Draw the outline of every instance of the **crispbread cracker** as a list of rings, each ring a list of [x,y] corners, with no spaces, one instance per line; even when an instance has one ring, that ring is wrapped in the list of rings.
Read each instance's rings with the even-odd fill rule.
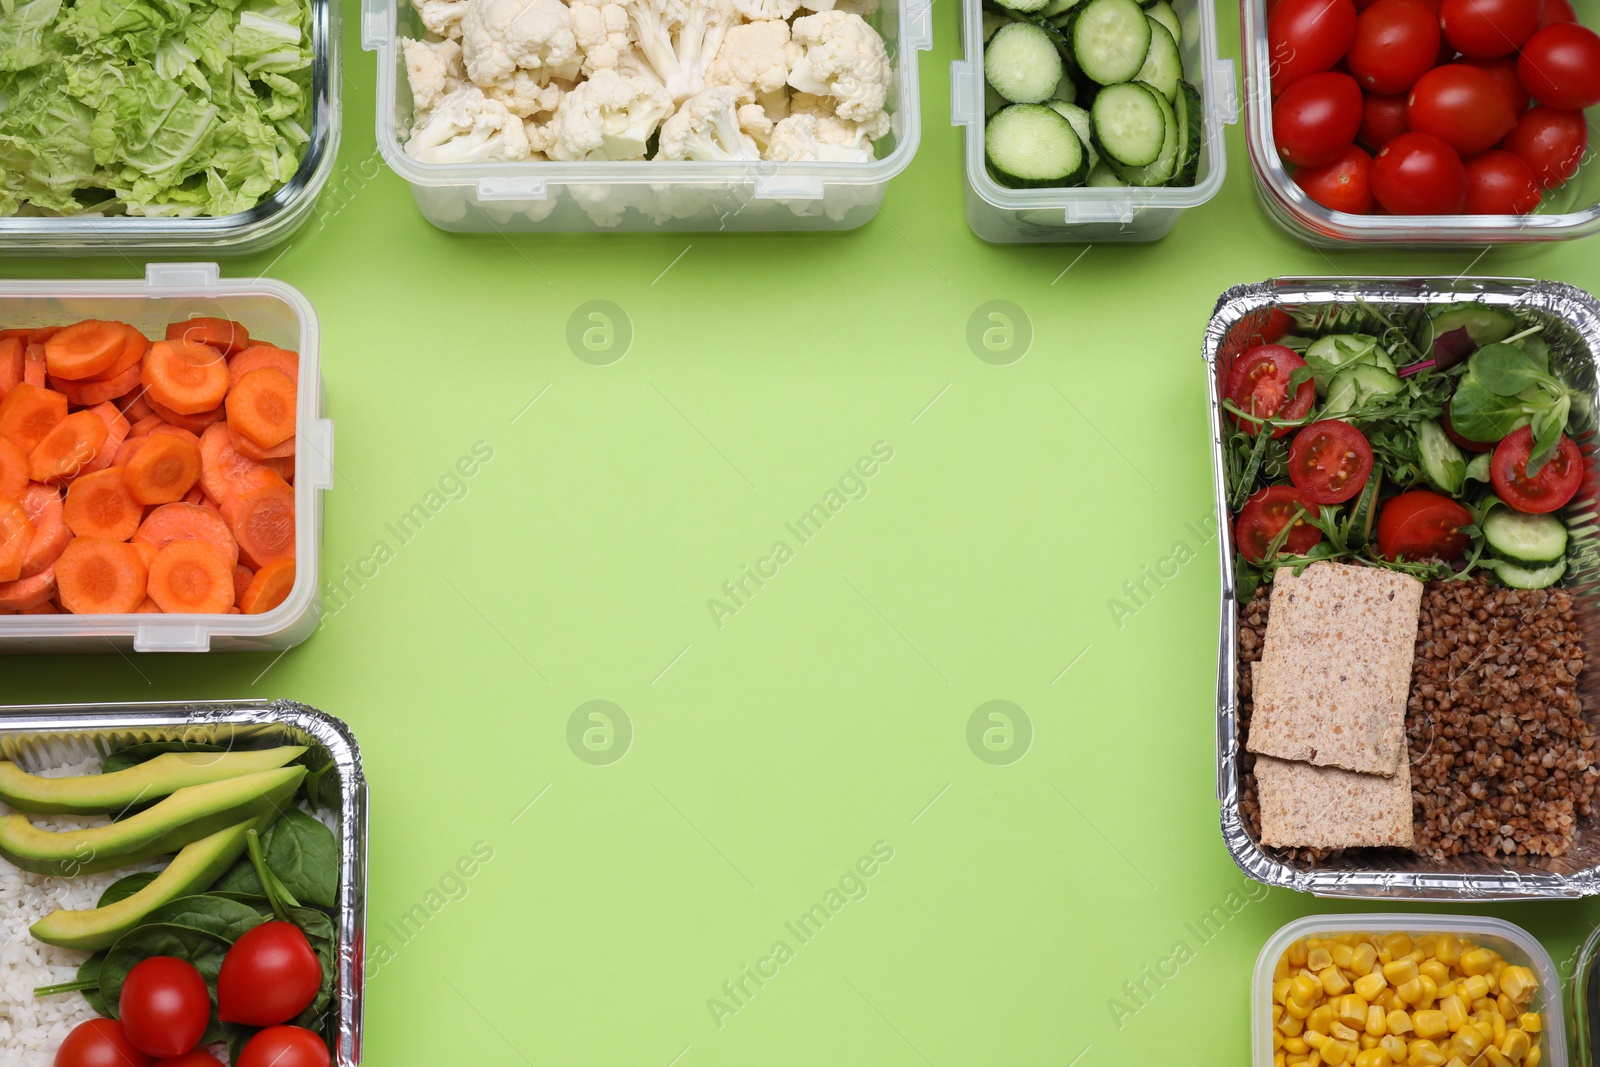
[[[1262,844],[1271,847],[1347,848],[1352,847],[1414,847],[1409,757],[1403,759],[1397,772],[1389,778],[1261,756],[1255,762]]]
[[[1253,711],[1249,736],[1249,750],[1258,754],[1384,776],[1394,775],[1403,759],[1406,741],[1404,717],[1410,677],[1399,683],[1383,676],[1352,678],[1349,668],[1286,660],[1270,666],[1263,662],[1251,663]]]

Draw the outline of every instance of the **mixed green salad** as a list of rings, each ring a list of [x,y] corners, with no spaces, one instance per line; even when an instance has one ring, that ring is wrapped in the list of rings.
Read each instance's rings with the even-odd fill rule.
[[[309,141],[312,51],[309,0],[0,0],[0,214],[187,216],[232,214],[252,208],[294,175]]]
[[[1440,304],[1409,330],[1375,307],[1360,305],[1353,317],[1372,332],[1341,332],[1277,309],[1219,382],[1225,412],[1224,453],[1229,512],[1234,516],[1238,597],[1247,601],[1272,568],[1329,559],[1357,560],[1431,579],[1451,580],[1486,571],[1511,588],[1539,589],[1559,582],[1566,571],[1568,529],[1560,514],[1588,479],[1587,463],[1572,435],[1589,431],[1593,399],[1553,374],[1542,326],[1525,326],[1505,308],[1479,303]]]

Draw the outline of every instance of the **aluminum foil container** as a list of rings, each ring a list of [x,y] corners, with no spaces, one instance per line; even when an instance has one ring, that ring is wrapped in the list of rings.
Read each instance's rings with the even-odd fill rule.
[[[341,854],[339,906],[334,918],[338,934],[334,1000],[336,1019],[330,1034],[337,1067],[355,1067],[360,1062],[363,1015],[363,953],[366,907],[367,791],[357,741],[344,723],[311,707],[288,701],[26,706],[0,707],[0,756],[32,772],[104,755],[130,744],[176,740],[233,747],[268,747],[288,744],[309,746],[312,761],[330,760],[338,787],[323,802],[337,810]]]
[[[1507,308],[1523,326],[1542,325],[1554,372],[1569,385],[1588,394],[1589,402],[1571,416],[1587,464],[1595,468],[1595,393],[1600,350],[1600,302],[1585,291],[1562,283],[1523,278],[1287,278],[1233,287],[1222,294],[1206,330],[1203,351],[1207,365],[1214,486],[1218,509],[1221,586],[1217,688],[1217,787],[1223,838],[1235,862],[1252,880],[1327,897],[1504,900],[1580,897],[1600,893],[1600,815],[1581,820],[1572,848],[1563,856],[1509,860],[1467,855],[1445,862],[1392,850],[1352,850],[1316,864],[1287,862],[1248,835],[1240,811],[1241,752],[1236,688],[1237,640],[1233,530],[1226,504],[1223,413],[1219,383],[1276,306],[1292,312],[1303,325],[1298,332],[1338,330],[1383,334],[1389,323],[1410,329],[1439,304],[1481,302]],[[1590,658],[1577,687],[1587,718],[1600,724],[1600,528],[1595,479],[1589,478],[1565,513],[1571,529],[1566,583],[1573,595]]]

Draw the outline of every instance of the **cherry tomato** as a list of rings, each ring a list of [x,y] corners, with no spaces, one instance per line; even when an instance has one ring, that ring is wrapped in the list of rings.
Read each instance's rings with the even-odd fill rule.
[[[1364,101],[1362,122],[1359,134],[1360,142],[1373,153],[1377,152],[1396,137],[1408,130],[1406,122],[1406,97],[1400,96],[1367,95]]]
[[[1501,88],[1511,103],[1514,113],[1519,116],[1526,111],[1531,104],[1531,97],[1523,86],[1517,73],[1517,59],[1513,55],[1489,59],[1464,59],[1460,62],[1479,68],[1489,74]]]
[[[1512,54],[1535,33],[1543,10],[1543,0],[1442,0],[1439,16],[1445,39],[1449,45],[1466,57],[1484,59]]]
[[[73,1029],[59,1047],[54,1060],[54,1067],[150,1067],[153,1061],[151,1057],[138,1049],[130,1042],[121,1023],[110,1019],[96,1018],[85,1022]]]
[[[1583,113],[1538,105],[1526,112],[1503,141],[1501,147],[1520,157],[1529,165],[1544,188],[1555,189],[1575,174],[1586,152],[1588,137],[1588,129]]]
[[[1538,207],[1541,197],[1540,187],[1532,168],[1519,157],[1507,151],[1495,149],[1465,161],[1468,189],[1465,211],[1470,214],[1526,214]]]
[[[1527,475],[1527,462],[1533,452],[1533,435],[1530,427],[1524,426],[1508,435],[1497,445],[1491,458],[1491,481],[1496,495],[1515,510],[1528,513],[1545,513],[1555,511],[1569,502],[1578,491],[1584,476],[1583,460],[1577,445],[1564,435],[1560,437],[1556,451],[1532,478]]]
[[[1407,90],[1434,65],[1438,55],[1440,36],[1438,20],[1432,8],[1420,0],[1379,0],[1359,14],[1355,36],[1346,58],[1350,70],[1364,91],[1380,94],[1400,94]]]
[[[120,995],[119,1015],[130,1042],[146,1053],[157,1058],[178,1056],[195,1048],[207,1027],[211,1013],[211,997],[205,981],[192,964],[174,957],[151,957],[137,964],[127,975]]]
[[[155,1063],[153,1067],[224,1067],[219,1060],[204,1050],[196,1049],[184,1055],[160,1060]]]
[[[1278,151],[1285,161],[1297,166],[1320,166],[1334,159],[1353,143],[1362,119],[1362,95],[1359,87],[1350,75],[1331,71],[1308,75],[1284,90],[1273,105],[1273,137]]]
[[[1281,0],[1268,16],[1268,38],[1271,61],[1271,89],[1275,95],[1306,75],[1329,70],[1344,57],[1355,34],[1357,15],[1353,0]]]
[[[1544,11],[1539,24],[1540,29],[1559,23],[1574,23],[1578,21],[1574,10],[1568,0],[1546,0]]]
[[[1236,545],[1241,555],[1251,562],[1262,562],[1271,543],[1291,520],[1295,524],[1281,549],[1282,554],[1303,555],[1322,539],[1321,531],[1298,516],[1300,509],[1311,516],[1317,514],[1317,505],[1297,487],[1279,485],[1261,489],[1247,500],[1236,521],[1235,534]]]
[[[1447,436],[1460,447],[1467,451],[1478,452],[1491,452],[1496,444],[1474,441],[1464,437],[1456,431],[1450,421],[1448,413],[1448,404],[1441,415],[1441,422]]]
[[[1354,498],[1365,485],[1373,467],[1373,452],[1365,436],[1350,423],[1335,418],[1312,423],[1298,432],[1291,446],[1288,463],[1288,473],[1293,484],[1310,500],[1319,504],[1338,504]]]
[[[1470,538],[1460,530],[1472,523],[1472,516],[1462,504],[1429,490],[1412,490],[1396,496],[1383,505],[1377,521],[1377,543],[1380,554],[1391,559],[1436,559],[1447,561],[1457,558],[1467,546]]]
[[[1587,27],[1570,23],[1560,23],[1540,30],[1523,46],[1518,62],[1519,77],[1533,97],[1546,106],[1569,110],[1581,110],[1600,103],[1600,37]]]
[[[1294,321],[1289,314],[1279,308],[1275,307],[1270,309],[1267,320],[1260,330],[1249,339],[1251,344],[1256,345],[1271,344],[1294,330]]]
[[[1374,157],[1371,178],[1373,196],[1386,210],[1395,215],[1437,215],[1458,213],[1464,208],[1466,197],[1466,174],[1459,155],[1448,144],[1427,133],[1408,132],[1392,140]]]
[[[1295,172],[1294,179],[1312,200],[1330,209],[1355,214],[1366,214],[1371,212],[1373,204],[1370,181],[1371,157],[1360,148],[1352,145],[1332,161],[1320,167],[1302,167]]]
[[[1294,371],[1307,365],[1299,355],[1285,346],[1273,344],[1254,347],[1241,354],[1235,361],[1230,373],[1227,391],[1228,398],[1238,409],[1266,418],[1299,419],[1307,414],[1315,399],[1315,382],[1309,379],[1302,383],[1291,400],[1287,395],[1289,381]],[[1260,424],[1247,420],[1240,420],[1241,428],[1251,433],[1259,432]],[[1272,437],[1283,436],[1292,431],[1292,426],[1279,426],[1273,430]]]
[[[235,1067],[331,1067],[331,1057],[323,1039],[309,1030],[292,1026],[277,1026],[261,1030],[247,1043]]]
[[[1448,144],[1463,156],[1475,155],[1495,146],[1515,127],[1518,119],[1510,101],[1494,77],[1481,69],[1461,62],[1434,68],[1417,81],[1407,99],[1407,122],[1410,130],[1431,134]]]
[[[322,980],[322,968],[305,934],[291,922],[266,922],[242,935],[225,955],[218,981],[218,1005],[220,1021],[255,1026],[270,1026],[288,1022],[300,1014],[315,998]]]

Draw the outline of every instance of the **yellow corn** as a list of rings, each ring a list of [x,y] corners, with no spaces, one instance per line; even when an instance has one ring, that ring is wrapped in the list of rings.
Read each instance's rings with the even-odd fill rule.
[[[1286,957],[1280,957],[1274,967],[1273,977],[1274,983],[1289,976],[1290,968]]]
[[[1503,1040],[1498,1043],[1498,1047],[1503,1054],[1514,1063],[1519,1063],[1523,1062],[1531,1046],[1528,1035],[1519,1029],[1508,1029]]]
[[[1429,959],[1420,964],[1418,969],[1421,974],[1429,976],[1434,982],[1436,988],[1442,986],[1449,981],[1449,968],[1436,959]]]
[[[1293,942],[1286,951],[1285,958],[1290,968],[1299,968],[1306,966],[1307,956],[1307,947],[1304,939]]]
[[[1420,986],[1421,998],[1413,1002],[1417,1007],[1429,1007],[1437,997],[1438,987],[1432,977],[1426,974],[1421,974],[1417,980]]]
[[[1287,1001],[1292,985],[1292,979],[1285,977],[1274,981],[1272,989],[1272,1000],[1276,1003],[1281,1005]]]
[[[1326,1034],[1329,1032],[1335,1017],[1334,1007],[1330,1004],[1324,1003],[1316,1007],[1307,1019],[1306,1029]]]
[[[1369,942],[1364,942],[1354,948],[1349,968],[1359,975],[1365,975],[1371,972],[1377,961],[1377,949]]]
[[[1489,988],[1488,981],[1482,975],[1465,978],[1460,984],[1459,991],[1468,1003],[1480,1000],[1486,997]]]
[[[1538,1067],[1542,1059],[1542,1052],[1541,1048],[1537,1046],[1532,1046],[1524,1060],[1523,1067]]]
[[[1334,1022],[1330,1032],[1331,1036],[1348,1044],[1356,1042],[1359,1036],[1359,1032],[1342,1022]]]
[[[1386,1018],[1387,1028],[1390,1033],[1402,1036],[1412,1034],[1414,1029],[1411,1017],[1405,1012],[1401,1010],[1395,1010],[1388,1013]]]
[[[1353,982],[1354,993],[1369,1002],[1373,1001],[1380,992],[1386,988],[1386,980],[1381,972],[1365,973]]]
[[[1288,1063],[1284,1053],[1280,1050],[1275,1052],[1273,1058],[1273,1067],[1288,1067]]]
[[[1387,1031],[1386,1014],[1381,1006],[1376,1004],[1371,1004],[1368,1008],[1364,1029],[1367,1034],[1374,1037],[1382,1037]]]
[[[1315,979],[1304,975],[1299,975],[1291,979],[1290,984],[1289,996],[1300,1001],[1309,1003],[1321,993],[1320,984]]]
[[[1331,1039],[1327,1034],[1317,1031],[1308,1031],[1303,1035],[1303,1039],[1309,1048],[1320,1052]]]
[[[1449,1033],[1447,1019],[1444,1012],[1437,1010],[1419,1010],[1412,1015],[1413,1027],[1419,1038],[1435,1039],[1444,1036]]]
[[[1380,1039],[1379,1046],[1385,1050],[1395,1064],[1403,1063],[1407,1056],[1408,1044],[1404,1038],[1391,1034]]]
[[[1469,1014],[1465,1002],[1457,995],[1453,994],[1440,999],[1439,1007],[1446,1018],[1449,1030],[1453,1033],[1461,1030],[1469,1020]]]
[[[1396,990],[1397,997],[1402,1001],[1408,1004],[1418,1004],[1423,998],[1422,976],[1418,976],[1399,985]]]
[[[1288,1037],[1283,1039],[1282,1046],[1283,1050],[1287,1053],[1299,1054],[1303,1055],[1310,1051],[1310,1047],[1305,1040],[1299,1037]]]
[[[1340,942],[1331,947],[1332,963],[1342,969],[1350,969],[1353,955],[1353,948],[1350,944]]]
[[[1320,971],[1318,975],[1325,993],[1330,997],[1337,997],[1348,991],[1351,987],[1350,982],[1336,966],[1331,965]]]
[[[1313,1010],[1309,1002],[1299,1000],[1291,996],[1285,1006],[1285,1011],[1289,1017],[1300,1020],[1306,1019]]]
[[[1419,1039],[1411,1042],[1408,1047],[1407,1062],[1408,1067],[1441,1067],[1446,1061],[1446,1057],[1433,1041],[1424,1039]]]
[[[1391,1067],[1393,1061],[1387,1052],[1380,1048],[1374,1048],[1360,1053],[1354,1062],[1353,1067]]]
[[[1452,1055],[1445,1065],[1445,1067],[1469,1067],[1459,1056]]]
[[[1496,1046],[1500,1046],[1506,1037],[1508,1030],[1504,1016],[1497,1012],[1490,1015],[1490,1021],[1492,1030],[1490,1036],[1492,1041]]]
[[[1495,999],[1499,1014],[1509,1019],[1517,1017],[1519,1010],[1517,1005],[1510,997],[1502,993]]]
[[[1440,934],[1436,944],[1435,956],[1441,963],[1447,966],[1453,966],[1458,962],[1463,951],[1462,941],[1453,934]]]
[[[1323,1047],[1321,1051],[1323,1063],[1335,1067],[1345,1063],[1349,1057],[1349,1048],[1341,1042],[1330,1039]]]
[[[1494,955],[1490,950],[1479,947],[1474,947],[1462,953],[1459,959],[1459,970],[1468,977],[1489,974],[1494,962]]]
[[[1304,1025],[1303,1019],[1297,1018],[1291,1014],[1286,1014],[1284,1018],[1278,1022],[1278,1028],[1287,1036],[1297,1036],[1303,1031]]]
[[[1376,1048],[1378,1044],[1378,1038],[1370,1034],[1363,1033],[1359,1036],[1357,1044],[1359,1049],[1363,1051]]]
[[[1319,945],[1308,950],[1307,959],[1305,966],[1311,970],[1320,972],[1326,968],[1333,965],[1333,959],[1330,949],[1324,945]]]
[[[1418,962],[1435,955],[1439,938],[1438,934],[1429,933],[1416,940],[1413,951],[1415,953],[1419,953]]]
[[[1529,968],[1522,966],[1513,966],[1505,969],[1500,976],[1501,995],[1507,997],[1515,1004],[1526,1004],[1538,987],[1537,979]]]
[[[1438,995],[1441,1000],[1447,997],[1455,995],[1458,989],[1458,982],[1452,980],[1438,985]]]
[[[1490,1047],[1486,1039],[1473,1027],[1465,1027],[1456,1033],[1452,1039],[1450,1045],[1452,1052],[1469,1061],[1484,1053],[1486,1049]]]
[[[1382,947],[1390,952],[1392,958],[1397,959],[1410,953],[1413,949],[1412,939],[1406,934],[1402,932],[1387,934],[1382,940]]]
[[[1365,1026],[1368,1005],[1367,1001],[1358,994],[1351,993],[1341,996],[1338,1000],[1336,1010],[1337,1019],[1349,1027],[1358,1028]]]
[[[1491,1045],[1485,1049],[1484,1056],[1484,1062],[1487,1067],[1512,1067],[1511,1062],[1495,1047]]]
[[[1382,971],[1387,983],[1397,988],[1417,978],[1419,974],[1417,964],[1408,958],[1397,958],[1392,962],[1383,966]]]
[[[1538,1012],[1527,1012],[1520,1015],[1518,1021],[1518,1028],[1531,1035],[1542,1032],[1542,1021]]]

